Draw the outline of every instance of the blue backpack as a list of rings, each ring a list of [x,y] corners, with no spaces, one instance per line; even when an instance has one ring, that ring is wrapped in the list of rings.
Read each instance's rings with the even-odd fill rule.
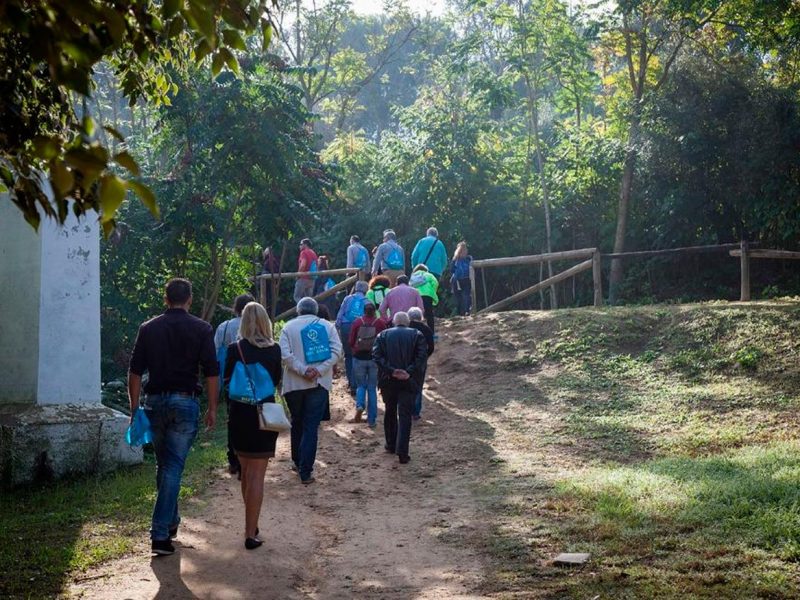
[[[331,357],[330,341],[326,327],[318,319],[301,329],[300,334],[303,347],[304,356],[306,364],[311,364],[325,361]]]
[[[354,295],[351,300],[345,315],[345,319],[351,323],[364,314],[365,298],[360,295]]]
[[[315,273],[319,270],[318,269],[317,261],[312,261],[309,268],[309,272],[311,273]],[[312,275],[312,279],[316,279],[317,277],[316,275]]]
[[[471,261],[471,256],[466,258],[460,259],[453,261],[453,274],[456,279],[464,279],[469,278],[469,274]]]
[[[223,342],[222,346],[218,349],[216,354],[220,369],[220,377],[222,377],[224,373],[225,366],[227,358],[227,330],[231,320],[227,320],[225,324],[223,335]]]
[[[260,363],[246,364],[241,349],[237,344],[241,360],[236,363],[229,385],[228,391],[230,398],[240,401],[254,403],[274,395],[275,391],[274,384],[268,371]]]
[[[386,262],[388,269],[393,270],[400,270],[404,268],[404,258],[402,250],[399,246],[392,246],[390,252],[386,258]]]
[[[369,254],[366,248],[361,247],[357,255],[354,266],[360,269],[363,269],[367,267],[369,262]]]

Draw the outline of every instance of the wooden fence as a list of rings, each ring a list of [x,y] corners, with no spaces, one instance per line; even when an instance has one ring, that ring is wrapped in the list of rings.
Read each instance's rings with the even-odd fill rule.
[[[282,279],[296,279],[310,274],[306,272],[290,272],[288,273],[267,273],[256,276],[252,279],[259,284],[258,300],[267,310],[275,322],[279,321],[294,315],[296,311],[296,306],[276,316],[274,316],[279,285]],[[318,302],[354,284],[358,277],[358,269],[347,268],[314,271],[313,276],[328,277],[339,275],[346,275],[346,279],[314,297]],[[272,285],[272,306],[267,305],[267,285]]]
[[[747,301],[751,300],[750,277],[750,259],[789,259],[800,260],[800,252],[763,249],[754,249],[746,240],[738,243],[686,247],[658,250],[602,254],[595,248],[589,248],[527,256],[507,257],[472,261],[470,272],[473,311],[477,306],[477,272],[481,271],[484,307],[475,313],[481,313],[502,310],[544,289],[591,269],[593,273],[593,286],[594,306],[603,306],[602,272],[602,261],[616,259],[635,259],[659,257],[684,256],[694,254],[727,253],[731,256],[740,258],[740,301]],[[490,304],[483,270],[489,268],[528,265],[582,259],[580,263],[500,301]]]

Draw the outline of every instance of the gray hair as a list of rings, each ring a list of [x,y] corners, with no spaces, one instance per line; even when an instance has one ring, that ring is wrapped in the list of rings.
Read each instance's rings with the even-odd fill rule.
[[[394,230],[392,229],[388,229],[383,232],[383,237],[388,239],[395,240],[396,238],[396,234]]]
[[[423,311],[417,307],[411,307],[408,311],[408,316],[411,321],[422,321],[423,315]]]
[[[427,230],[426,235],[438,238],[438,231],[436,227],[429,227]]]
[[[410,322],[409,314],[401,311],[394,314],[392,320],[393,325],[398,326],[409,326]]]
[[[355,284],[354,288],[354,292],[358,292],[366,294],[368,292],[369,288],[369,283],[366,281],[357,281]]]
[[[296,307],[298,315],[317,315],[318,311],[318,303],[311,297],[304,297],[297,303]]]

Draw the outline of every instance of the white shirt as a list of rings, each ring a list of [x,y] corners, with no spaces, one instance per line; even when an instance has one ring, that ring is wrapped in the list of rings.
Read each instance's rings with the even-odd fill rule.
[[[330,391],[333,379],[333,366],[339,361],[343,354],[343,350],[341,341],[333,323],[319,318],[315,315],[301,315],[290,321],[285,325],[281,333],[279,343],[281,350],[284,371],[282,385],[282,394],[292,391],[315,388],[318,384]],[[325,326],[330,344],[331,355],[327,360],[309,365],[305,360],[300,332],[305,326],[316,321]],[[303,375],[309,366],[315,368],[321,375],[319,379],[312,381],[305,379]]]

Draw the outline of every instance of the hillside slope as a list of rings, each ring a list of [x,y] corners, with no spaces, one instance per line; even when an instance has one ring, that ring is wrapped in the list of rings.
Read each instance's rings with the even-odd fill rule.
[[[561,310],[553,312],[510,312],[440,323],[440,342],[430,368],[429,397],[477,424],[475,439],[490,446],[495,455],[475,470],[474,491],[484,505],[485,522],[441,533],[444,540],[477,545],[493,562],[483,593],[505,597],[764,597],[800,597],[800,427],[800,300],[770,302]],[[580,572],[564,573],[549,562],[560,551],[591,551],[593,561]]]

